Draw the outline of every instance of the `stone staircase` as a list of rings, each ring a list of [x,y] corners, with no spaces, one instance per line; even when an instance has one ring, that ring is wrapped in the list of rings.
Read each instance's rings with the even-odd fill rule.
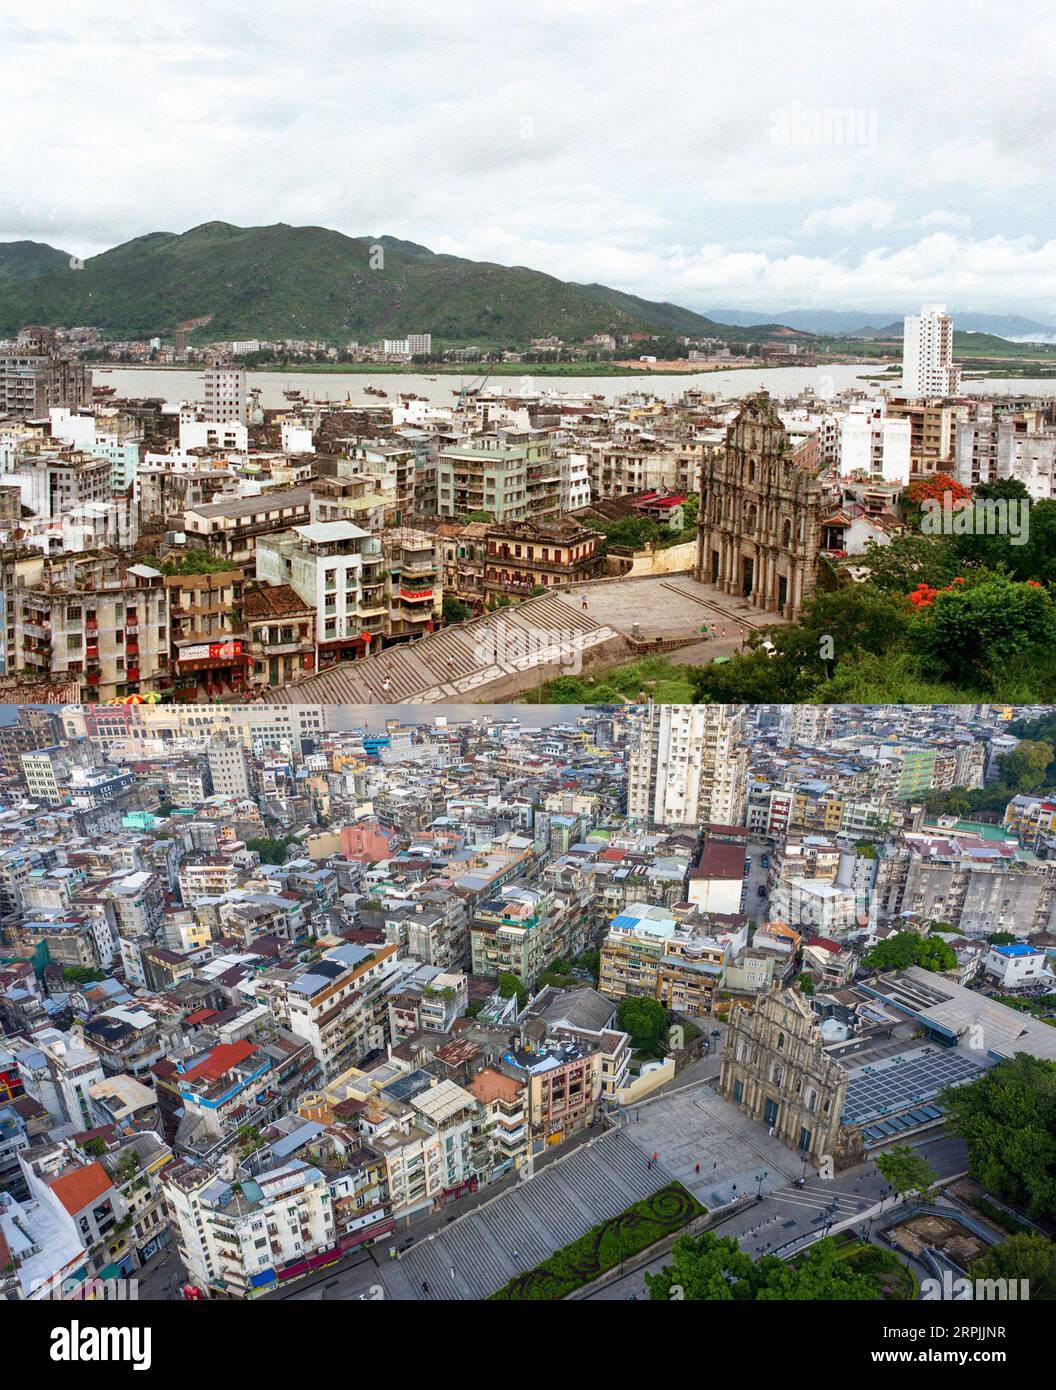
[[[605,1219],[614,1216],[671,1181],[671,1175],[658,1162],[650,1168],[641,1151],[618,1129],[579,1149],[408,1250],[401,1258],[402,1271],[410,1280],[419,1298],[435,1300],[485,1299],[517,1274],[531,1269]]]

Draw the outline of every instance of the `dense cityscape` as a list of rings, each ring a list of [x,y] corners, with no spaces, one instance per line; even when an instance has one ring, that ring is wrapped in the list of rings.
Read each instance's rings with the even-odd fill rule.
[[[1053,696],[1056,406],[1047,394],[980,394],[953,360],[954,322],[938,305],[906,318],[899,381],[855,374],[839,390],[822,376],[784,401],[762,392],[707,391],[707,378],[666,399],[645,388],[613,395],[552,389],[530,380],[505,393],[485,375],[425,394],[368,385],[343,403],[287,389],[283,405],[266,405],[243,365],[216,357],[197,379],[198,396],[116,397],[53,329],[26,325],[0,353],[0,567],[3,587],[2,687],[14,701],[289,700],[363,704],[477,699],[730,701],[1037,700]]]
[[[940,707],[640,706],[558,712],[536,727],[499,708],[364,721],[365,711],[308,705],[11,707],[0,731],[0,1085],[0,1286],[6,1299],[36,1299],[83,1282],[135,1278],[144,1298],[658,1298],[737,1251],[775,1297],[896,1298],[954,1268],[981,1278],[1002,1269],[1010,1235],[1044,1249],[1055,1213],[1030,1153],[1000,1131],[1012,1118],[992,1097],[1018,1095],[1015,1128],[1046,1127],[1043,1075],[1056,1065],[1056,803],[1033,791],[1053,769],[1056,710]],[[588,1270],[567,1252],[599,1225],[614,1231]],[[707,1236],[699,1251],[655,1244],[686,1230]]]
[[[1040,1304],[1056,1299],[1056,289],[1050,104],[1056,29],[1044,0],[934,0],[928,7],[578,1],[499,9],[478,0],[129,3],[0,3],[0,97],[11,193],[0,216],[0,1296],[27,1376],[226,1373],[270,1385],[284,1352],[333,1379],[349,1359],[332,1305],[373,1303],[370,1331],[405,1338],[408,1315],[477,1361],[507,1354],[500,1304],[656,1305],[708,1376],[715,1348],[676,1305],[720,1303],[726,1350],[815,1378],[985,1363],[1036,1374]],[[461,1308],[479,1301],[492,1316],[452,1343]]]

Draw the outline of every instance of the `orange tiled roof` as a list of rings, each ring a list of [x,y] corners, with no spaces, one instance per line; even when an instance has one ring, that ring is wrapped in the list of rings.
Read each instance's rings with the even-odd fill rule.
[[[50,1181],[49,1185],[69,1214],[75,1215],[102,1197],[112,1186],[112,1180],[99,1162],[95,1161],[88,1164],[69,1168]]]
[[[202,1079],[213,1081],[219,1080],[231,1067],[244,1060],[256,1050],[255,1045],[245,1040],[236,1042],[218,1044],[204,1059],[180,1075],[179,1081],[192,1081]]]

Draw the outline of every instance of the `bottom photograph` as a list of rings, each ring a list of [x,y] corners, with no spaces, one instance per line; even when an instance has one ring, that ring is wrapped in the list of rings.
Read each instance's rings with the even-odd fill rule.
[[[1052,1300],[1056,1282],[1056,708],[991,706],[120,706],[0,706],[0,1299],[136,1302],[854,1300],[895,1306],[944,1300]]]

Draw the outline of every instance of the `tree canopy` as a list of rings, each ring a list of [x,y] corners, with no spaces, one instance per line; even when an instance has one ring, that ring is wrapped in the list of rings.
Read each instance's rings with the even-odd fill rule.
[[[835,1242],[827,1238],[814,1243],[794,1265],[771,1255],[754,1262],[733,1239],[707,1232],[698,1238],[682,1236],[674,1242],[670,1261],[659,1273],[644,1276],[651,1300],[719,1301],[752,1300],[871,1301],[880,1296],[877,1279],[855,1271],[848,1261],[839,1259]]]
[[[1056,1221],[1056,1063],[1020,1053],[997,1064],[976,1081],[944,1091],[939,1099],[945,1113],[947,1131],[966,1140],[970,1174],[991,1194],[1026,1212],[1033,1220]]]
[[[938,972],[955,969],[958,960],[951,947],[939,937],[924,937],[913,931],[904,931],[879,942],[863,957],[863,964],[870,968],[903,970],[917,964],[928,971]]]
[[[912,1194],[926,1199],[938,1176],[924,1158],[908,1145],[899,1145],[888,1149],[876,1157],[875,1162],[877,1168],[896,1193],[902,1195]]]
[[[630,1035],[632,1044],[636,1048],[656,1048],[666,1033],[668,1022],[668,1010],[655,999],[629,997],[620,1001],[617,1010],[617,1026]]]
[[[1030,1301],[1056,1299],[1056,1243],[1040,1234],[1022,1233],[1011,1236],[1000,1244],[990,1247],[986,1253],[972,1263],[969,1272],[972,1279],[1026,1280],[1029,1284]]]

